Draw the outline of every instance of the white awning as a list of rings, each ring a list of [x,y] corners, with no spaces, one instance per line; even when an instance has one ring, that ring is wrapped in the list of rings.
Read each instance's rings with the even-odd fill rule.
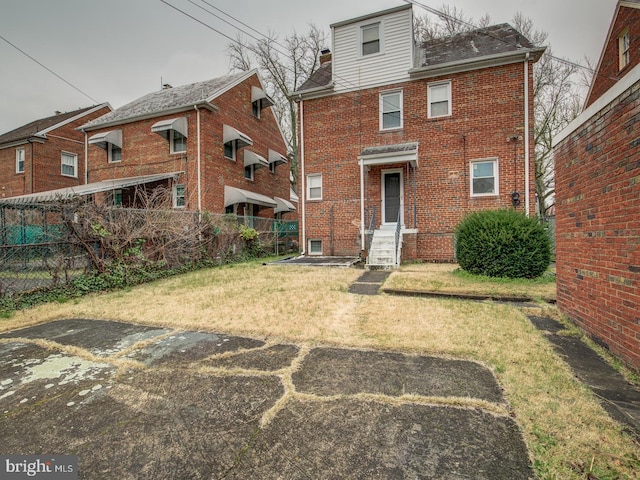
[[[117,179],[113,179],[76,186],[13,197],[0,199],[0,203],[25,204],[41,203],[68,200],[72,198],[77,197],[139,185],[156,182],[172,178],[176,178],[184,172],[176,172],[155,174]]]
[[[291,188],[290,189],[290,199],[292,202],[299,203],[299,197],[297,193]]]
[[[272,106],[276,103],[263,91],[263,90],[256,86],[252,86],[251,90],[252,96],[252,100],[251,98],[252,103],[257,101],[261,101],[260,106],[261,109]]]
[[[252,139],[247,135],[228,125],[223,125],[223,143],[227,143],[233,141],[237,141],[237,147],[240,148],[246,146],[254,145]]]
[[[270,197],[234,187],[226,186],[224,188],[224,207],[240,203],[249,203],[273,208],[277,207],[277,203]]]
[[[162,135],[166,135],[170,130],[174,130],[178,132],[185,137],[188,137],[187,121],[187,117],[176,118],[167,120],[163,120],[156,123],[151,127],[151,131]]]
[[[268,167],[269,162],[261,156],[249,150],[244,150],[244,166],[247,167],[253,164],[255,169],[263,167]]]
[[[365,148],[357,158],[364,166],[382,165],[398,163],[410,163],[413,167],[417,167],[418,159],[418,142],[411,142],[411,143],[387,145],[378,146]]]
[[[277,203],[277,207],[274,209],[274,213],[289,212],[295,211],[296,209],[294,205],[290,202],[287,200],[283,199],[279,197],[274,197],[275,202]]]
[[[88,143],[97,146],[106,150],[107,148],[107,144],[110,143],[117,146],[117,147],[122,148],[122,130],[113,130],[93,135],[88,139]]]
[[[288,162],[286,157],[277,152],[273,150],[269,149],[269,164],[273,163],[277,166],[281,164],[287,164]]]

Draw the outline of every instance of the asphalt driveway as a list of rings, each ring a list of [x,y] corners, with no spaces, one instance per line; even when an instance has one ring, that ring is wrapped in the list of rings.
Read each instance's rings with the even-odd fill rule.
[[[472,479],[513,480],[534,478],[525,444],[491,372],[482,365],[467,361],[384,352],[270,343],[261,340],[208,333],[180,331],[115,322],[76,319],[53,322],[0,335],[0,454],[77,454],[79,461],[79,478],[98,479]]]

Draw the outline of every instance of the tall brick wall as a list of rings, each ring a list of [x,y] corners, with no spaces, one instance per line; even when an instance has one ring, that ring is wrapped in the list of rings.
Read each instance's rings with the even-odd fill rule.
[[[272,197],[277,196],[289,200],[289,164],[276,167],[275,174],[263,167],[255,171],[254,180],[244,179],[244,150],[248,149],[268,159],[269,148],[285,156],[288,152],[270,108],[262,109],[260,120],[253,115],[251,101],[251,86],[261,86],[255,75],[215,99],[212,103],[220,110],[213,112],[200,108],[201,168],[202,209],[215,213],[224,213],[224,186],[228,185]],[[197,155],[198,151],[197,122],[197,111],[193,110],[90,131],[89,136],[115,129],[121,129],[123,139],[122,162],[109,163],[106,150],[96,146],[89,146],[89,182],[143,175],[184,171],[178,182],[186,185],[186,209],[197,210]],[[159,121],[179,117],[187,117],[188,123],[187,152],[171,154],[168,139],[151,131],[152,125]],[[229,125],[249,136],[254,142],[253,146],[239,149],[235,162],[224,157],[223,124]],[[255,214],[273,217],[273,209],[267,209]]]
[[[411,247],[404,250],[403,257],[434,261],[453,261],[453,229],[467,212],[486,209],[511,208],[511,192],[520,192],[522,203],[518,210],[524,211],[525,200],[524,129],[524,63],[508,65],[425,80],[418,80],[350,93],[306,100],[303,104],[304,116],[304,149],[305,175],[321,173],[323,177],[323,197],[321,201],[306,200],[306,238],[322,240],[324,255],[357,255],[360,251],[360,169],[357,158],[363,148],[419,141],[418,166],[415,172],[406,163],[371,167],[365,175],[365,205],[382,211],[381,170],[400,168],[404,179],[405,228],[417,228]],[[497,157],[499,164],[499,196],[471,198],[469,180],[470,160]],[[379,129],[379,92],[397,88],[403,89],[404,129],[384,132]],[[453,113],[450,117],[427,118],[427,84],[451,79]],[[530,206],[533,213],[534,199],[534,168],[533,143],[530,131]],[[530,126],[533,127],[533,106],[530,98]],[[529,86],[532,93],[532,77],[530,64]],[[414,224],[414,197],[415,201],[417,225]],[[520,138],[516,142],[507,140],[515,135]],[[306,192],[300,192],[301,199],[306,197]]]
[[[82,125],[109,112],[109,108],[105,106],[100,110],[83,116],[79,119],[68,123],[49,132],[46,139],[0,149],[0,197],[8,197],[62,188],[70,187],[84,183],[84,134],[76,129]],[[78,178],[63,176],[61,172],[61,152],[65,152],[77,155],[78,161]],[[25,148],[25,173],[16,173],[15,168],[16,149]]]
[[[640,81],[583,124],[555,148],[556,180],[556,230],[558,306],[569,318],[596,340],[635,368],[640,370],[640,123]]]
[[[594,102],[608,90],[615,85],[617,81],[629,72],[636,65],[640,62],[640,28],[640,8],[635,8],[620,6],[618,13],[611,29],[610,35],[604,48],[600,65],[588,98],[585,104],[586,108]],[[623,69],[619,70],[618,37],[628,28],[630,40],[630,63]]]

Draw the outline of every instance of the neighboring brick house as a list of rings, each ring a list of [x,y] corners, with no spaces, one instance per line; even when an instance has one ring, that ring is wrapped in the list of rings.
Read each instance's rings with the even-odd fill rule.
[[[578,118],[554,139],[556,198],[556,237],[558,306],[562,312],[595,340],[636,369],[640,371],[640,121],[640,60],[637,56],[639,49],[640,2],[619,1],[594,80],[587,107]],[[626,51],[631,52],[628,64],[618,63]],[[621,32],[630,31],[629,41],[620,41]],[[605,83],[609,89],[599,90]]]
[[[235,213],[239,215],[270,217],[295,216],[295,207],[290,200],[290,174],[284,138],[270,108],[273,104],[265,92],[257,71],[253,70],[174,88],[167,85],[161,90],[145,96],[79,127],[86,136],[88,146],[85,185],[62,192],[48,192],[49,197],[76,195],[93,195],[96,200],[124,206],[137,206],[136,193],[140,187],[149,191],[161,185],[172,191],[174,208],[215,213]],[[25,200],[39,201],[44,198],[43,194]]]
[[[299,101],[300,123],[300,188],[301,244],[308,255],[356,255],[366,252],[369,233],[375,230],[368,258],[370,265],[397,265],[398,254],[389,255],[379,237],[392,236],[400,218],[401,258],[431,261],[454,261],[454,228],[467,212],[486,209],[514,208],[530,214],[534,212],[533,117],[533,63],[544,53],[506,23],[425,43],[414,41],[412,7],[407,5],[331,25],[334,53],[325,52],[320,68],[295,93]]]
[[[112,111],[108,103],[64,113],[58,112],[53,116],[36,120],[4,134],[0,135],[0,199],[60,188],[75,186],[83,183],[85,140],[84,135],[75,129],[79,126]]]

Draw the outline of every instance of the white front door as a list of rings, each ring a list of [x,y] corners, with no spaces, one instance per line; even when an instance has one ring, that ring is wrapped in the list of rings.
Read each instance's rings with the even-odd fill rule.
[[[398,214],[400,211],[400,223],[404,224],[403,213],[403,176],[402,169],[395,169],[391,170],[382,170],[382,221],[383,225],[395,225],[398,219]]]

